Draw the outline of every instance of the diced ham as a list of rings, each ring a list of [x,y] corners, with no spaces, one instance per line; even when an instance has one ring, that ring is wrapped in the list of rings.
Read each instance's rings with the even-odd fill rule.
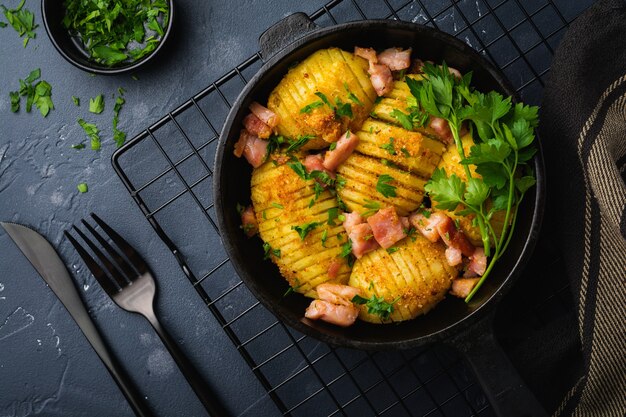
[[[235,144],[234,147],[234,152],[233,152],[236,157],[240,158],[243,154],[246,144],[248,140],[249,134],[245,129],[242,129],[238,140]]]
[[[371,63],[376,64],[378,61],[376,51],[372,48],[367,48],[355,47],[354,54],[367,60]]]
[[[483,247],[477,247],[474,252],[469,258],[470,262],[467,268],[467,273],[473,273],[481,277],[485,272],[487,264],[487,259],[485,255]]]
[[[427,217],[422,213],[413,213],[409,218],[410,223],[414,227],[425,237],[430,241],[434,243],[438,241],[440,237],[437,227],[439,223],[450,221],[452,223],[451,219],[443,213],[439,212],[434,212]]]
[[[249,107],[250,111],[259,119],[264,123],[272,129],[278,125],[280,120],[278,115],[273,112],[267,108],[263,106],[257,102],[253,102]]]
[[[356,295],[360,295],[362,293],[359,289],[346,285],[327,283],[317,285],[316,290],[319,299],[321,300],[330,302],[334,304],[350,306],[353,305],[352,300]]]
[[[372,228],[368,223],[361,223],[351,227],[348,236],[352,244],[352,252],[357,259],[359,259],[365,254],[378,248],[379,245],[374,236]]]
[[[380,246],[386,249],[392,246],[397,242],[407,236],[403,229],[402,224],[396,212],[395,207],[391,206],[380,210],[366,220],[371,227],[374,237]]]
[[[269,138],[272,133],[272,128],[265,123],[254,114],[250,113],[244,118],[243,122],[244,126],[248,132],[260,138],[264,138],[265,139]]]
[[[255,235],[258,231],[258,223],[252,206],[248,206],[245,210],[242,211],[241,216],[242,227],[246,236],[251,237]]]
[[[263,164],[265,160],[267,153],[267,149],[269,142],[248,133],[247,138],[243,152],[243,155],[252,166],[256,168]]]
[[[451,247],[446,248],[445,252],[445,256],[447,261],[450,266],[454,266],[458,265],[462,263],[462,253],[459,249],[449,246]]]
[[[323,164],[323,159],[322,155],[318,154],[310,154],[312,155],[307,155],[305,159],[303,164],[309,173],[313,171],[325,171]]]
[[[333,259],[328,266],[327,273],[329,278],[333,279],[337,277],[340,269],[341,267],[345,262],[343,260],[337,259]]]
[[[436,228],[439,234],[447,246],[455,248],[461,251],[464,256],[469,257],[473,255],[476,249],[466,236],[462,230],[457,229],[456,225],[451,221],[443,221],[437,224]]]
[[[352,212],[350,213],[345,213],[344,215],[345,219],[343,223],[344,228],[348,234],[352,231],[353,227],[357,225],[366,222],[358,212]]]
[[[390,69],[386,65],[376,64],[372,64],[371,61],[368,72],[370,76],[370,80],[378,96],[382,96],[387,93],[393,90],[394,83],[393,76]]]
[[[444,118],[434,117],[430,117],[429,127],[434,130],[434,131],[442,140],[444,143],[448,144],[452,143],[453,139],[452,133],[448,123]]]
[[[313,300],[309,307],[306,309],[305,316],[310,319],[320,319],[329,323],[344,327],[347,327],[353,324],[358,316],[359,308],[353,305],[352,306],[340,305],[321,300]]]
[[[458,278],[453,280],[450,292],[451,295],[462,298],[466,298],[479,280],[479,278]]]
[[[417,58],[412,60],[411,66],[409,70],[409,73],[414,74],[418,74],[423,72],[423,68],[424,62],[420,59]]]
[[[411,226],[408,217],[400,217],[400,219],[403,229],[404,229],[408,230]]]
[[[359,138],[356,134],[352,133],[348,130],[340,138],[336,143],[335,149],[326,152],[323,163],[324,168],[330,171],[334,171],[344,162],[345,162],[355,149],[359,142]]]
[[[378,63],[383,64],[388,66],[391,71],[397,71],[409,68],[411,64],[410,55],[411,57],[411,48],[404,50],[400,48],[389,48],[378,54]]]

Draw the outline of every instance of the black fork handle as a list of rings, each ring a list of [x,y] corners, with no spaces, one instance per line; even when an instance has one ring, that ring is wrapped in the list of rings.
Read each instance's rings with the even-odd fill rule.
[[[197,396],[211,417],[221,417],[228,416],[228,414],[221,404],[220,400],[216,397],[207,383],[167,331],[162,326],[154,313],[145,315],[157,333],[172,356],[174,360]]]

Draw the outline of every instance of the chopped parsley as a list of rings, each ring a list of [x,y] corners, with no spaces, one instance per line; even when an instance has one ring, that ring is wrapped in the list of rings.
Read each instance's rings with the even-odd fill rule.
[[[391,314],[394,310],[393,305],[401,298],[399,297],[390,303],[385,301],[384,297],[377,297],[376,295],[372,295],[371,298],[364,298],[356,294],[351,301],[355,304],[360,305],[364,305],[368,308],[368,313],[377,315],[383,320],[387,320]]]
[[[272,201],[271,206],[279,209],[284,209],[284,206],[278,203],[274,202],[273,203]]]
[[[85,183],[79,183],[77,186],[77,188],[80,193],[84,193],[88,192],[88,185]]]
[[[170,17],[169,8],[166,0],[111,0],[107,1],[85,0],[67,0],[64,2],[65,14],[61,24],[73,35],[77,35],[82,41],[83,46],[91,60],[104,65],[111,66],[125,62],[132,62],[140,59],[155,50],[164,34],[164,29],[167,25]]]
[[[339,216],[339,212],[338,208],[334,208],[336,207],[329,209],[327,213],[328,215],[327,225],[334,226],[336,225],[335,221]]]
[[[363,206],[369,210],[365,211],[362,215],[364,216],[368,216],[375,213],[379,210],[381,209],[381,204],[378,202],[373,201],[368,199],[364,199],[365,203]]]
[[[392,254],[399,250],[399,248],[397,247],[390,247],[386,249],[387,253]]]
[[[268,242],[263,243],[264,255],[263,259],[265,260],[270,258],[270,256],[275,256],[273,257],[280,258],[281,256],[281,250],[279,249],[273,249]]]
[[[385,197],[396,197],[396,187],[390,184],[391,181],[394,181],[394,178],[387,174],[384,174],[379,176],[376,187],[376,190],[380,193]]]
[[[355,94],[350,91],[348,84],[344,82],[344,88],[346,91],[348,95],[348,99],[355,103],[356,105],[363,106],[363,104]]]
[[[102,113],[104,109],[104,97],[102,93],[94,98],[90,98],[89,101],[89,110],[91,113],[98,114]]]
[[[326,247],[326,239],[327,241],[328,230],[326,229],[322,232],[321,239],[321,243],[323,247]]]
[[[397,109],[393,109],[393,111],[389,114],[393,117],[401,124],[404,129],[408,130],[412,130],[413,128],[413,123],[410,116],[407,114]]]
[[[411,157],[411,155],[407,149],[403,147],[402,146],[401,151],[405,158],[406,157]]]
[[[305,167],[301,162],[297,161],[296,162],[292,162],[287,165],[300,177],[304,180],[308,180],[310,178],[308,173]]]
[[[299,149],[309,142],[310,138],[311,139],[315,137],[312,135],[302,135],[297,138],[297,139],[290,143],[289,147],[287,148],[287,152],[293,152]]]
[[[72,99],[75,106],[80,106],[80,99],[78,97],[74,96],[72,96]]]
[[[394,147],[394,140],[396,140],[392,137],[390,137],[388,143],[380,146],[380,148],[385,150],[391,155],[396,155],[397,153]]]
[[[324,104],[322,101],[318,100],[311,103],[300,109],[300,113],[309,114],[314,109],[323,106]]]
[[[55,109],[51,98],[52,88],[48,82],[41,80],[35,83],[41,77],[41,73],[40,69],[35,69],[23,80],[19,80],[20,86],[20,90],[9,93],[11,104],[11,112],[17,112],[20,108],[20,97],[26,97],[26,112],[30,112],[33,104],[37,107],[43,117],[46,117],[51,109]]]
[[[306,223],[302,225],[294,226],[291,227],[291,229],[297,231],[298,235],[300,236],[301,240],[304,240],[309,233],[321,224],[322,223],[316,222],[309,222],[311,223]]]
[[[85,122],[83,119],[79,118],[78,123],[83,129],[89,138],[92,150],[101,150],[101,142],[98,129],[96,125],[91,123]]]
[[[122,146],[126,139],[126,133],[118,129],[119,117],[119,113],[125,103],[125,99],[123,98],[124,90],[121,86],[118,90],[119,95],[116,99],[114,107],[113,118],[112,122],[113,132],[113,138],[118,148]]]
[[[78,143],[80,144],[75,144],[71,145],[71,148],[79,150],[83,149],[87,146],[83,143]]]
[[[30,10],[23,8],[26,0],[22,0],[15,9],[9,9],[2,5],[0,6],[7,21],[13,28],[18,33],[19,37],[25,37],[23,41],[23,47],[26,47],[30,39],[36,38],[35,29],[39,26],[34,23],[34,15]],[[6,27],[5,22],[0,22],[3,24],[2,27]]]

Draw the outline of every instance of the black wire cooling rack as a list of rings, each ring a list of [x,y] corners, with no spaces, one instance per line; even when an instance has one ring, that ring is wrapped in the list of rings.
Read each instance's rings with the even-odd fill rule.
[[[264,309],[240,281],[221,245],[213,207],[212,166],[219,132],[231,105],[246,83],[263,64],[261,55],[257,53],[230,71],[127,143],[114,155],[113,164],[117,173],[157,234],[174,254],[188,278],[283,415],[348,416],[386,415],[393,416],[489,416],[494,414],[474,377],[457,353],[440,345],[400,352],[367,352],[330,347],[290,329]],[[587,0],[571,4],[570,0],[554,1],[532,0],[473,0],[461,1],[439,0],[334,0],[310,16],[321,27],[355,20],[385,18],[409,21],[434,27],[454,35],[479,51],[503,70],[525,102],[538,105],[555,48],[569,23],[592,2]],[[567,288],[566,282],[553,281],[542,297],[523,310],[524,321],[539,325],[547,320],[547,305],[553,306],[556,299],[563,308],[572,308],[564,293]],[[190,236],[198,237],[205,246],[189,246]],[[534,273],[527,280],[541,280],[540,274]]]

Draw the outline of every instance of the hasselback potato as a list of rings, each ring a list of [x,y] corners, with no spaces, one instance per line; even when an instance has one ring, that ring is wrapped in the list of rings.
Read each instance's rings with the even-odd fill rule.
[[[317,285],[326,282],[346,283],[349,277],[350,269],[345,258],[340,257],[342,245],[346,241],[345,232],[340,220],[334,220],[335,226],[328,225],[329,210],[337,212],[337,199],[327,190],[320,193],[316,200],[312,180],[304,180],[287,164],[276,164],[269,161],[253,171],[251,182],[251,197],[259,228],[260,238],[274,250],[280,250],[280,256],[276,256],[271,250],[268,254],[295,291],[311,297],[316,297],[314,289]],[[316,224],[303,239],[294,228],[312,223]],[[329,278],[328,271],[332,263],[341,263],[336,278]],[[325,234],[325,243],[321,240]]]
[[[421,235],[417,234],[395,245],[395,252],[390,253],[386,250],[381,248],[367,254],[355,262],[349,281],[349,285],[360,289],[366,299],[374,296],[383,298],[387,303],[393,303],[393,311],[390,315],[388,320],[383,321],[379,315],[369,314],[366,306],[361,306],[360,319],[373,323],[393,322],[409,320],[427,312],[444,297],[450,286],[452,281],[458,274],[458,270],[454,267],[448,265],[445,256],[445,246],[441,242],[433,244]]]
[[[311,136],[315,138],[310,140],[303,149],[321,149],[336,141],[348,128],[355,132],[368,116],[373,106],[376,95],[367,73],[368,65],[365,60],[350,53],[337,48],[330,48],[317,51],[289,71],[271,93],[268,100],[268,108],[280,117],[280,122],[277,128],[279,134],[293,138],[300,136]]]

